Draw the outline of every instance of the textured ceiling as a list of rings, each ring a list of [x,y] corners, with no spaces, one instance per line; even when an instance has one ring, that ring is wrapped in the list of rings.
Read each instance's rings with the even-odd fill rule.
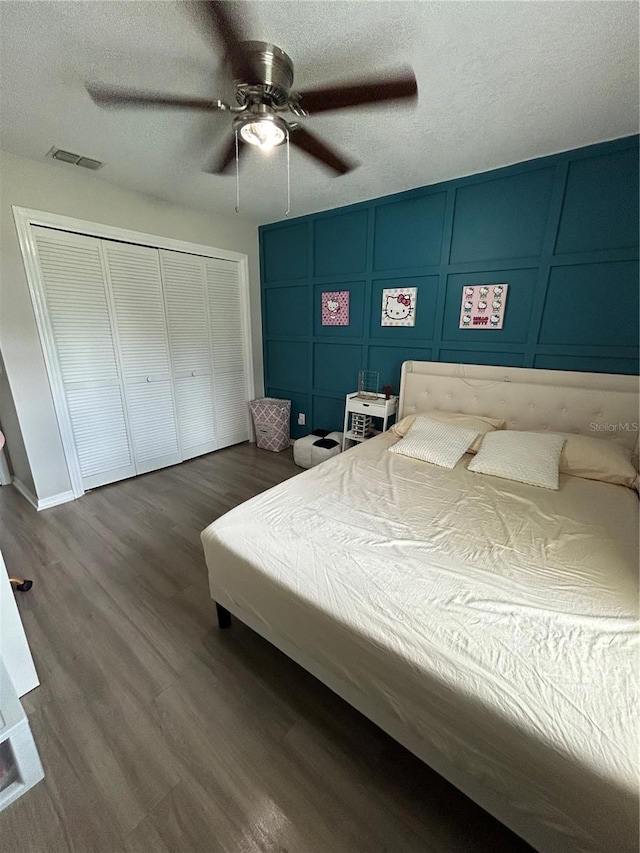
[[[363,2],[273,2],[242,2],[247,37],[274,42],[289,53],[295,64],[295,87],[300,89],[411,64],[418,78],[419,104],[343,111],[307,119],[308,127],[362,164],[352,174],[335,178],[295,149],[291,154],[292,216],[305,214],[638,132],[638,5],[634,2]],[[86,80],[192,95],[228,95],[217,46],[208,43],[180,2],[49,2],[1,0],[2,41],[0,59],[1,148],[40,161],[53,145],[106,161],[97,178],[180,204],[234,214],[235,179],[202,174],[201,165],[224,140],[231,118],[172,111],[101,110],[88,98],[83,85]],[[286,203],[285,153],[281,148],[267,155],[250,150],[241,171],[241,215],[259,223],[283,219]],[[78,168],[55,162],[55,169]]]

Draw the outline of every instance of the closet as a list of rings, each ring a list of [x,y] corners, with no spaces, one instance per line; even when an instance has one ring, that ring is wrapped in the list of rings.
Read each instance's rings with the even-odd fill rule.
[[[31,228],[39,276],[44,323],[49,341],[50,371],[56,376],[58,411],[62,401],[71,429],[81,481],[85,490],[130,476],[158,469],[249,438],[247,334],[238,261],[214,258],[78,234],[35,225]]]

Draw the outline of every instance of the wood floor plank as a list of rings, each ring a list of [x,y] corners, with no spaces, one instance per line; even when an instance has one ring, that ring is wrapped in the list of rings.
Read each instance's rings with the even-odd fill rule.
[[[30,715],[30,723],[47,775],[46,781],[38,784],[15,804],[0,814],[0,852],[5,853],[35,853],[39,851],[71,851],[75,853],[112,853],[121,849],[112,824],[109,811],[96,788],[76,769],[78,756],[70,754],[77,750],[75,739],[61,737],[54,714],[50,708]]]
[[[167,738],[173,745],[184,772],[185,785],[183,791],[190,791],[196,802],[201,799],[210,813],[209,826],[215,826],[217,840],[224,839],[223,851],[245,850],[249,852],[278,850],[316,852],[342,849],[341,840],[335,829],[335,821],[326,813],[318,814],[315,809],[318,792],[312,797],[302,796],[294,778],[293,768],[283,756],[280,732],[253,727],[248,731],[243,718],[239,724],[230,724],[225,711],[219,717],[219,709],[208,715],[205,707],[178,686],[164,692],[155,702],[159,719]],[[199,834],[196,849],[206,849],[206,836]],[[281,794],[290,787],[295,793],[291,793],[292,806]],[[170,835],[169,845],[175,843],[175,835]],[[163,825],[160,831],[165,839],[166,829]]]
[[[412,853],[531,852],[523,843],[307,673],[236,619],[230,631],[218,631],[200,541],[200,531],[222,512],[298,472],[289,450],[277,455],[245,443],[173,467],[94,490],[79,500],[37,514],[13,487],[0,488],[0,545],[11,573],[34,579],[33,589],[17,598],[42,685],[23,699],[45,767],[46,779],[0,815],[0,853]]]

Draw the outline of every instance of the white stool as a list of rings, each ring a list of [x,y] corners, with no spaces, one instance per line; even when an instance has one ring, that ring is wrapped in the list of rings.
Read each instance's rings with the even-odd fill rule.
[[[319,429],[315,434],[311,434],[295,441],[293,446],[294,462],[300,467],[308,469],[340,453],[342,445],[342,432],[329,432]],[[328,448],[324,443],[337,442]]]

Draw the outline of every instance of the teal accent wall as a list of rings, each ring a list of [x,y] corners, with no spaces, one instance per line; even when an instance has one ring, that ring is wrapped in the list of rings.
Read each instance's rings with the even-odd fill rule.
[[[398,391],[401,363],[408,359],[633,374],[638,373],[639,282],[638,277],[638,136],[634,136],[354,205],[260,227],[260,247],[266,394],[292,400],[292,436],[297,437],[316,427],[341,429],[345,394],[357,387],[358,371],[364,367],[380,372],[380,386],[389,383]],[[509,283],[504,325],[502,330],[458,329],[460,298],[465,284]],[[415,327],[380,327],[382,288],[418,287]],[[350,291],[350,326],[344,327],[321,326],[321,293],[326,290]],[[307,414],[307,426],[297,426],[298,411]]]

